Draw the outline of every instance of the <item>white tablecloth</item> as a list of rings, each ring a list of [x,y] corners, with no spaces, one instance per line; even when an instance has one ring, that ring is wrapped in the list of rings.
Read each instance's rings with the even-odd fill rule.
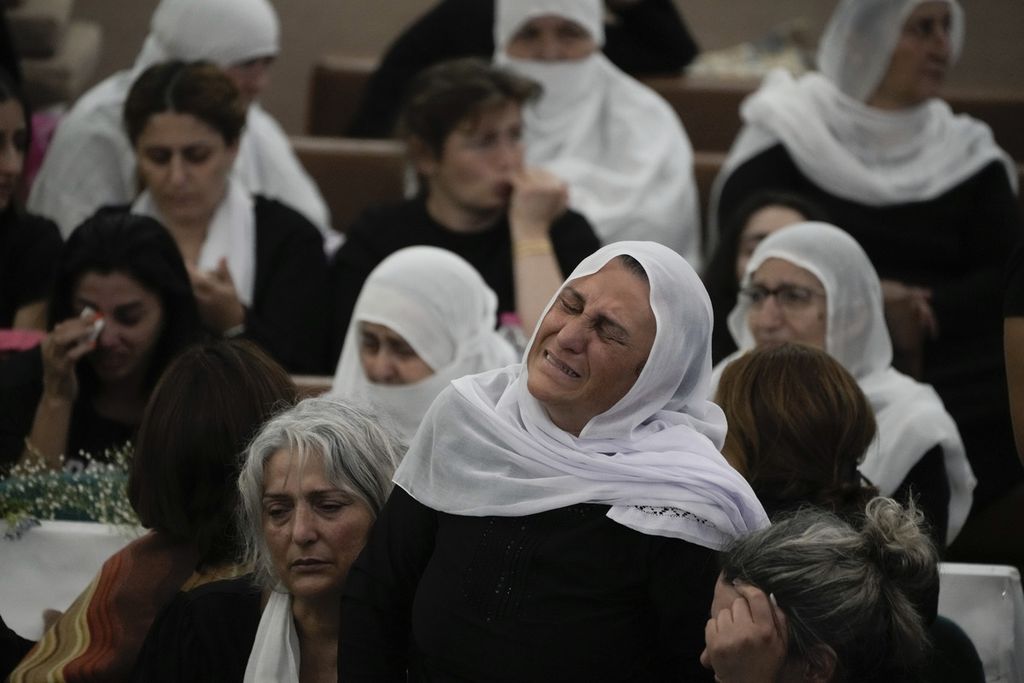
[[[42,611],[47,608],[65,610],[93,579],[106,559],[141,534],[142,530],[84,522],[44,521],[40,526],[31,528],[18,539],[10,540],[2,537],[7,525],[0,520],[0,614],[9,627],[23,637],[38,641],[43,632]]]

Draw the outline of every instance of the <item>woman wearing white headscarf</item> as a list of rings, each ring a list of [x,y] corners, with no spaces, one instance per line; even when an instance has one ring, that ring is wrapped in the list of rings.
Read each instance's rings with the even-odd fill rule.
[[[810,222],[786,227],[764,239],[755,250],[744,273],[743,294],[727,320],[739,350],[715,367],[713,382],[715,386],[725,366],[741,354],[759,345],[788,341],[820,346],[822,335],[815,340],[810,325],[804,323],[816,310],[823,311],[823,349],[840,362],[859,384],[874,411],[879,433],[858,469],[886,497],[916,483],[915,468],[928,458],[944,464],[945,483],[940,480],[939,490],[914,490],[935,522],[946,518],[944,538],[947,544],[959,533],[970,511],[975,480],[956,426],[933,388],[914,380],[892,368],[892,346],[886,326],[879,279],[865,252],[847,233],[829,224]],[[801,303],[798,293],[804,286],[809,293]],[[763,266],[770,261],[775,268],[771,275]],[[935,509],[938,499],[949,510]],[[818,299],[814,280],[824,292]],[[809,275],[813,281],[797,280]],[[791,272],[801,268],[806,274]],[[785,263],[779,271],[778,260]]]
[[[150,31],[133,67],[114,74],[84,94],[60,123],[32,189],[28,204],[30,210],[56,221],[65,237],[101,206],[128,203],[137,195],[134,154],[121,122],[126,94],[137,77],[151,65],[170,60],[211,62],[225,69],[244,93],[254,97],[264,82],[266,65],[279,53],[279,27],[276,13],[268,0],[162,0],[152,17]],[[235,175],[249,192],[284,201],[321,230],[329,248],[337,247],[340,237],[330,229],[328,210],[318,190],[293,153],[289,141],[277,122],[254,101],[249,104],[246,125],[234,168]]]
[[[683,127],[669,105],[655,93],[614,66],[599,50],[604,41],[603,12],[600,0],[497,0],[495,27],[496,61],[538,82],[544,87],[541,99],[523,112],[528,163],[545,167],[570,185],[570,205],[589,219],[603,243],[632,239],[653,240],[672,248],[698,268],[700,256],[699,206],[693,172],[693,151]],[[537,23],[553,18],[569,22],[581,36],[570,40],[587,47],[583,50],[551,48]],[[565,45],[566,29],[554,29],[551,37]]]
[[[346,585],[338,668],[342,680],[386,679],[435,680],[709,680],[698,661],[716,572],[713,551],[768,520],[749,486],[719,452],[727,428],[722,411],[709,400],[711,307],[699,278],[676,252],[648,241],[608,245],[583,261],[549,303],[521,364],[457,380],[435,400],[396,475],[396,487]]]
[[[391,418],[404,440],[412,438],[431,403],[450,382],[460,377],[498,368],[516,362],[516,353],[510,344],[493,329],[498,299],[473,266],[457,255],[447,250],[428,246],[416,246],[397,251],[379,264],[366,281],[357,300],[333,383],[332,393],[352,401],[369,403]],[[402,341],[422,364],[417,367],[429,373],[410,382],[399,366],[408,362]],[[387,369],[379,367],[378,363],[391,364]],[[379,356],[393,356],[379,361]]]
[[[717,181],[712,216],[720,224],[752,192],[769,188],[797,193],[812,201],[861,244],[880,276],[896,366],[934,386],[956,422],[980,480],[975,495],[976,506],[986,507],[1024,479],[1024,472],[1012,456],[1013,446],[1003,368],[1000,301],[1002,268],[1022,229],[1015,195],[1016,169],[983,123],[953,112],[938,96],[947,71],[960,54],[964,36],[964,12],[956,0],[842,0],[826,28],[819,52],[819,71],[795,79],[782,72],[772,73],[740,109],[745,124]]]

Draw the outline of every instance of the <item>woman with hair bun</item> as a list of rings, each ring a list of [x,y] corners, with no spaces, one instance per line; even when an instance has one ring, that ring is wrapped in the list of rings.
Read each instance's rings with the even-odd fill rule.
[[[927,655],[926,614],[937,596],[939,582],[936,550],[921,526],[922,517],[911,503],[905,508],[894,500],[878,497],[868,502],[863,519],[854,526],[821,509],[806,508],[736,541],[724,552],[701,660],[721,683],[819,682],[898,683],[916,681]]]

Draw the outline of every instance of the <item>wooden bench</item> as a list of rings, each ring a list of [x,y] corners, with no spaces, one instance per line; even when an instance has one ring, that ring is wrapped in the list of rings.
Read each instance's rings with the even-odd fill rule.
[[[664,97],[675,110],[685,125],[695,151],[728,151],[740,128],[739,108],[743,99],[757,88],[759,82],[751,80],[729,80],[704,77],[645,77],[644,82]],[[352,119],[366,83],[377,63],[373,57],[331,54],[323,56],[314,66],[309,87],[306,131],[314,135],[343,135]],[[955,112],[966,113],[987,123],[992,129],[998,143],[1017,161],[1024,162],[1024,92],[978,88],[950,88],[943,94]]]
[[[308,90],[305,131],[310,135],[341,136],[346,134],[361,100],[366,84],[378,63],[377,58],[335,54],[329,54],[321,57],[312,68]]]
[[[333,137],[292,136],[291,141],[298,158],[318,186],[331,212],[333,228],[344,233],[361,211],[372,205],[402,200],[404,193],[405,151],[404,144],[389,140],[369,140]]]
[[[642,80],[666,99],[683,121],[695,150],[728,151],[741,126],[739,111],[742,101],[757,88],[757,82],[746,80],[725,80],[682,76],[650,78]],[[1016,161],[1024,162],[1024,93],[979,88],[948,88],[942,95],[955,112],[967,114],[989,125],[998,144]]]

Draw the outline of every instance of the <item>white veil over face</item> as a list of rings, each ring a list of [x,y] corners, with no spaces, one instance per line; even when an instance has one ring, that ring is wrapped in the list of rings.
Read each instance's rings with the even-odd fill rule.
[[[494,329],[498,299],[473,266],[451,251],[429,246],[414,246],[397,251],[382,261],[367,278],[356,303],[332,386],[332,394],[348,399],[370,403],[392,418],[406,442],[412,437],[433,400],[451,381],[460,377],[502,367],[517,362],[516,351]],[[434,372],[431,376],[410,385],[381,385],[368,381],[360,357],[360,322],[369,322],[386,326],[399,334]]]
[[[823,33],[818,52],[818,70],[842,92],[853,99],[864,102],[873,94],[887,71],[906,19],[917,6],[933,0],[842,0],[832,15]],[[963,10],[957,0],[938,0],[949,4],[951,13],[950,40],[952,63],[958,60],[962,49],[965,31]]]
[[[652,242],[621,242],[603,248],[582,262],[566,282],[598,271],[611,260],[625,253],[639,261],[647,274],[657,331],[648,360],[632,388],[613,407],[591,419],[577,437],[558,428],[527,389],[528,371],[523,364],[457,380],[433,403],[396,476],[396,482],[424,505],[449,513],[472,516],[523,516],[580,503],[609,504],[609,518],[644,533],[674,537],[718,549],[745,532],[767,524],[767,516],[747,483],[719,453],[726,427],[723,412],[707,399],[710,365],[711,306],[700,279],[683,258],[668,248]]]
[[[946,542],[951,542],[962,527],[972,504],[975,481],[957,426],[932,387],[916,381],[892,368],[892,346],[885,320],[881,287],[876,271],[860,245],[847,232],[826,223],[808,222],[786,227],[765,238],[755,249],[747,267],[742,284],[747,287],[754,272],[769,258],[782,259],[812,273],[821,283],[827,295],[826,350],[856,379],[874,411],[879,432],[858,469],[885,495],[893,494],[920,459],[937,445],[942,449],[950,490],[949,519]],[[742,297],[730,314],[727,322],[740,350],[715,367],[715,382],[729,362],[756,345],[746,320],[751,305]]]
[[[675,112],[660,96],[612,64],[599,50],[582,59],[547,61],[509,57],[505,48],[524,23],[540,15],[555,15],[571,20],[586,29],[599,47],[604,42],[603,9],[601,0],[495,0],[495,62],[542,84],[543,92],[539,100],[524,109],[526,162],[546,168],[569,184],[571,207],[588,217],[602,243],[629,240],[654,240],[675,250],[699,269],[700,249],[699,206],[694,179],[692,146]]]

